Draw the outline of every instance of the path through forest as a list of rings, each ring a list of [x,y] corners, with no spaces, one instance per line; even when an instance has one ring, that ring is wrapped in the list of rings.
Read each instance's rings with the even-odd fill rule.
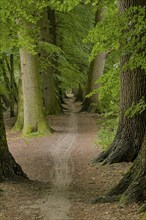
[[[12,133],[9,129],[11,122],[9,118],[5,119],[7,127],[8,140],[10,149],[17,161],[19,162],[31,181],[21,182],[17,183],[13,182],[0,183],[0,189],[2,189],[0,203],[0,220],[139,220],[138,205],[134,204],[128,207],[123,207],[117,203],[105,204],[90,204],[89,200],[98,196],[103,195],[116,184],[130,165],[125,163],[101,167],[100,165],[95,167],[89,166],[88,162],[101,151],[95,147],[95,143],[97,130],[97,120],[98,116],[96,114],[78,113],[81,107],[81,102],[74,102],[74,98],[65,100],[67,104],[63,105],[67,109],[64,114],[57,116],[52,116],[48,118],[48,122],[55,131],[52,135],[43,137],[21,138],[18,133]]]
[[[71,207],[71,204],[70,199],[67,198],[69,187],[72,181],[72,174],[74,171],[74,165],[72,160],[70,160],[70,165],[69,163],[70,155],[75,146],[75,142],[77,138],[77,122],[78,118],[76,112],[78,112],[78,107],[76,110],[76,106],[73,103],[74,99],[70,99],[68,102],[68,111],[69,116],[67,120],[67,127],[66,131],[64,135],[58,139],[58,141],[54,143],[51,147],[50,155],[51,155],[53,161],[53,165],[51,170],[50,171],[50,177],[52,184],[50,195],[48,197],[45,205],[41,206],[41,212],[45,214],[44,219],[47,220],[68,220],[69,218],[68,214]]]

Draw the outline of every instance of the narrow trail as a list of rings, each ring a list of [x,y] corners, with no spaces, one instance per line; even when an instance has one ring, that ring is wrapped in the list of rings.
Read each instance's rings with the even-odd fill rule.
[[[97,138],[98,127],[97,126],[97,121],[98,115],[89,113],[79,113],[81,106],[81,102],[74,102],[74,98],[65,100],[67,103],[63,106],[67,109],[64,114],[57,116],[48,116],[48,122],[55,131],[51,136],[35,137],[28,139],[20,137],[18,133],[11,133],[10,129],[12,122],[7,116],[5,120],[7,127],[7,136],[9,148],[17,162],[21,165],[24,171],[28,176],[31,181],[21,182],[8,182],[0,183],[0,187],[3,191],[0,192],[0,220],[139,220],[140,218],[138,211],[139,206],[136,204],[126,207],[121,207],[118,203],[104,204],[96,204],[92,205],[87,201],[98,196],[104,195],[113,187],[117,184],[130,165],[125,163],[106,166],[97,165],[96,167],[89,166],[88,162],[96,156],[101,151],[96,146],[95,142]]]
[[[69,187],[72,181],[72,174],[74,171],[74,166],[72,161],[71,160],[69,165],[69,160],[71,152],[75,147],[75,143],[77,136],[77,124],[78,118],[75,112],[76,111],[75,107],[73,103],[75,99],[70,99],[68,103],[69,110],[68,112],[69,116],[67,124],[68,124],[67,128],[66,133],[63,138],[60,139],[54,144],[51,147],[50,155],[51,155],[53,161],[53,165],[51,170],[50,171],[50,177],[52,184],[51,191],[45,203],[46,204],[41,207],[41,213],[45,213],[44,220],[69,220],[69,218],[68,214],[70,210],[71,205],[71,201],[67,198],[69,191]]]

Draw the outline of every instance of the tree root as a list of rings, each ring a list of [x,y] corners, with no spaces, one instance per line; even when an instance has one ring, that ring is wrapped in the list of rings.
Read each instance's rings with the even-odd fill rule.
[[[88,202],[90,202],[90,204],[103,203],[107,203],[116,202],[120,200],[120,196],[110,196],[106,195],[106,196],[99,197],[92,199]]]

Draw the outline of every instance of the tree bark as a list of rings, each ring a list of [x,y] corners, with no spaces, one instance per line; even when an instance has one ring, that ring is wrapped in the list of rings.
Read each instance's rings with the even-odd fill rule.
[[[18,90],[19,88],[18,95],[18,104],[17,117],[14,128],[12,129],[19,131],[23,129],[24,123],[24,113],[23,98],[22,83],[22,77],[20,74],[19,85]]]
[[[13,54],[10,54],[10,117],[14,117],[15,115],[14,109],[15,105],[15,94],[14,96],[15,92],[15,85],[14,81],[15,83],[14,74],[14,61]]]
[[[106,58],[106,53],[102,52],[104,53],[99,53],[95,58],[90,64],[90,68],[89,69],[87,85],[86,94],[87,95],[93,91],[98,89],[101,86],[98,84],[96,84],[96,82],[102,75],[104,71],[105,64]],[[97,91],[96,94],[92,95],[91,97],[87,97],[84,102],[83,105],[82,111],[89,111],[100,112],[100,105],[98,93]],[[95,17],[95,25],[102,20],[102,9],[98,10],[97,11]]]
[[[21,165],[18,165],[10,152],[9,153],[6,137],[5,128],[3,118],[2,108],[1,99],[0,100],[0,181],[9,180],[10,180],[25,179],[27,178],[26,173],[25,175],[20,166]]]
[[[79,84],[78,89],[76,100],[77,101],[81,101],[82,103],[83,99],[83,90],[81,84]]]
[[[133,103],[137,104],[143,97],[146,102],[146,75],[144,70],[139,67],[137,69],[131,70],[127,69],[124,72],[123,67],[129,60],[130,55],[124,55],[121,59],[121,77],[120,82],[121,86],[120,91],[120,118],[118,127],[116,135],[112,144],[108,150],[100,154],[99,157],[94,160],[94,162],[103,162],[103,164],[109,163],[128,162],[132,161],[136,158],[141,147],[144,136],[146,124],[146,110],[140,114],[135,115],[134,117],[130,118],[125,115],[126,110],[131,107]],[[123,13],[125,9],[129,8],[131,6],[142,6],[146,5],[146,3],[144,0],[138,1],[120,0],[119,5],[120,13]]]
[[[144,201],[146,198],[146,192],[145,194],[146,186],[146,134],[144,140],[144,141],[141,149],[138,156],[130,170],[128,171],[122,179],[117,186],[108,193],[109,196],[118,195],[122,195],[121,198],[121,202],[124,203],[129,203],[133,202]]]
[[[10,64],[7,58],[7,56],[4,56],[3,58],[6,64],[7,68],[7,69],[11,76],[11,68],[12,70],[11,65],[13,65],[11,62],[11,58],[10,60]],[[13,84],[14,82],[14,93],[15,101],[17,104],[17,100],[18,90],[16,82],[14,77]],[[10,56],[11,56],[11,55],[10,54]],[[14,61],[13,60],[13,62],[14,62]]]
[[[102,202],[100,203],[105,203],[112,202],[120,200],[120,202],[126,205],[131,203],[140,201],[143,202],[146,200],[146,134],[145,132],[145,137],[141,148],[137,157],[129,171],[127,172],[116,187],[114,188],[106,195],[102,197],[96,198],[93,202],[93,203]]]
[[[22,49],[20,51],[21,66],[22,80],[23,95],[24,107],[24,124],[23,131],[24,135],[28,135],[35,132],[44,133],[47,131],[47,126],[44,115],[42,101],[42,97],[40,83],[40,78],[38,62],[38,57],[37,55],[33,55],[26,51]]]
[[[54,71],[53,67],[49,66],[49,63],[46,68],[42,71],[41,76],[42,74],[43,92],[43,98],[45,109],[46,114],[48,115],[55,114],[59,114],[61,111],[61,109],[59,101],[57,94],[57,90],[55,81],[54,76]],[[53,41],[54,41],[54,35],[51,36],[50,33],[49,24],[48,15],[46,11],[44,11],[41,21],[41,37],[42,41],[50,43]],[[48,56],[47,52],[46,52],[42,50],[41,53],[42,58],[48,60],[49,58],[50,62],[52,62],[54,61],[50,58]]]
[[[10,92],[10,82],[8,77],[7,74],[4,64],[4,60],[2,59],[1,58],[0,62],[2,70],[2,72],[4,80],[5,86],[8,92]]]

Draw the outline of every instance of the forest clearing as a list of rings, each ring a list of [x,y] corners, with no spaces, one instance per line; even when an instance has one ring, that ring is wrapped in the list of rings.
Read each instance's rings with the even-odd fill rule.
[[[146,0],[140,0],[12,0],[0,0],[0,129],[0,220],[114,220],[146,220],[146,24]]]

